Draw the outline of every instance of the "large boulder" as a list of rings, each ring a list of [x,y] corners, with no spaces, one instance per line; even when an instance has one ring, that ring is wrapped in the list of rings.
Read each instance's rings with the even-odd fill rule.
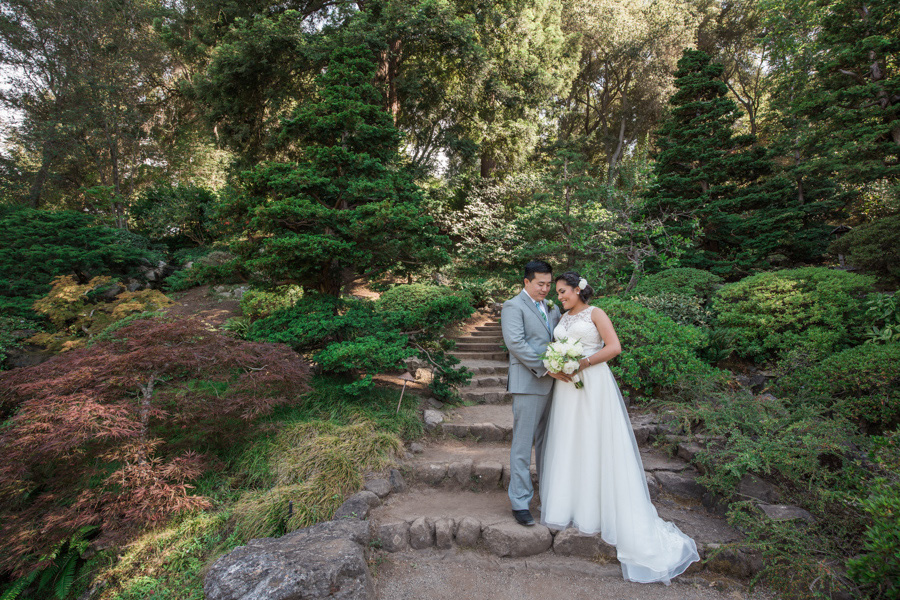
[[[204,580],[204,593],[207,600],[309,600],[318,599],[367,600],[374,599],[374,585],[366,562],[365,549],[370,541],[369,524],[365,521],[346,519],[339,521],[329,521],[276,538],[254,539],[217,560],[211,567]]]

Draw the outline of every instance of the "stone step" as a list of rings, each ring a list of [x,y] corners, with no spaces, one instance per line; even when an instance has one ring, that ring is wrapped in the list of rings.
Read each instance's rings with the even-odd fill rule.
[[[472,406],[461,406],[450,409],[441,425],[442,432],[458,438],[473,438],[477,441],[510,441],[512,436],[513,420],[512,407],[507,404],[479,404]],[[643,415],[636,415],[632,420],[632,427],[639,445],[646,446],[653,437]],[[662,455],[647,456],[653,466],[661,464]],[[691,458],[683,454],[679,448],[679,457],[690,463]],[[483,377],[482,381],[489,382],[496,378]],[[687,468],[687,464],[678,460],[677,464]],[[672,465],[677,463],[666,463]]]
[[[460,365],[465,367],[476,375],[501,375],[506,376],[508,373],[508,360],[499,361],[476,359],[462,359]]]
[[[481,342],[459,341],[458,339],[454,350],[462,352],[486,352],[490,353],[497,352],[503,352],[499,344],[492,342]]]
[[[482,443],[474,444],[461,439],[450,438],[434,441],[423,447],[423,451],[404,461],[402,469],[410,480],[431,486],[477,490],[506,489],[509,482],[509,443],[502,441],[510,434],[503,428],[486,422],[475,429]],[[640,449],[644,469],[652,498],[666,497],[685,505],[700,506],[707,490],[695,480],[700,475],[690,464],[677,458],[671,458],[658,449],[646,447]],[[441,425],[442,430],[455,436],[453,422]],[[532,480],[537,483],[535,465],[531,461]]]
[[[504,361],[504,362],[508,360],[508,355],[504,352],[478,352],[456,351],[452,351],[451,354],[462,360],[468,360],[472,359],[479,360]]]
[[[574,556],[564,556],[553,551],[529,557],[499,559],[479,551],[467,551],[456,548],[442,549],[435,547],[421,550],[410,550],[381,555],[373,572],[378,600],[464,600],[489,598],[493,600],[547,600],[553,598],[581,600],[621,599],[660,600],[772,600],[772,592],[759,585],[752,589],[737,580],[720,576],[710,577],[708,573],[683,574],[672,581],[670,585],[639,585],[624,580],[617,562],[605,562]]]
[[[503,337],[501,331],[496,329],[492,329],[487,331],[482,331],[476,330],[468,333],[468,337],[469,336],[476,338],[486,338],[490,339],[494,338],[502,341]]]
[[[479,386],[474,388],[468,387],[460,390],[460,396],[463,401],[481,404],[500,404],[512,402],[512,394],[507,391],[505,386]]]
[[[557,532],[539,524],[532,527],[522,527],[515,522],[511,514],[508,496],[500,489],[479,493],[467,490],[440,490],[432,488],[413,487],[406,492],[390,495],[382,505],[373,509],[369,515],[375,537],[381,548],[389,552],[438,548],[469,547],[482,548],[500,557],[524,557],[550,552],[556,555],[616,561],[615,549],[601,540],[599,535],[584,535],[573,529]],[[696,541],[701,558],[710,557],[713,551],[725,545],[739,543],[743,536],[724,521],[701,510],[688,508],[664,500],[655,502],[660,517],[675,524]],[[705,563],[706,569],[721,574],[748,577],[758,570],[759,564],[750,554],[736,548],[730,548]],[[703,565],[696,562],[687,573],[703,570]],[[540,521],[540,511],[534,506],[531,512]]]
[[[486,375],[476,375],[472,377],[468,386],[461,389],[464,391],[476,391],[475,388],[496,387],[505,388],[507,384],[508,378],[506,374],[488,374]]]
[[[501,327],[499,323],[490,322],[483,325],[474,328],[475,331],[482,331],[499,332],[501,331]]]

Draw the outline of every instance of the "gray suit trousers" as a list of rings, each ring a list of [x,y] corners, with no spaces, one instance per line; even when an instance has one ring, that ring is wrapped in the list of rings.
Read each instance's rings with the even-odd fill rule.
[[[544,438],[550,410],[552,391],[545,394],[513,394],[513,403],[514,425],[510,456],[510,482],[508,492],[513,510],[529,509],[529,504],[534,495],[534,490],[530,473],[532,446],[535,450],[535,460],[539,476],[543,457]]]

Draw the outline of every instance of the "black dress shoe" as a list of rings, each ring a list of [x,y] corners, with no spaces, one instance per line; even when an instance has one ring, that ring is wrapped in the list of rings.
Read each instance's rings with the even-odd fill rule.
[[[524,526],[532,526],[536,524],[529,510],[527,508],[522,510],[513,510],[512,513],[518,523]]]

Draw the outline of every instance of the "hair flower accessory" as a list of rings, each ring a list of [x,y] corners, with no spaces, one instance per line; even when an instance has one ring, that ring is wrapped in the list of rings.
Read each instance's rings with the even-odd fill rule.
[[[588,286],[588,283],[585,278],[581,277],[579,281],[579,288],[583,290]]]

